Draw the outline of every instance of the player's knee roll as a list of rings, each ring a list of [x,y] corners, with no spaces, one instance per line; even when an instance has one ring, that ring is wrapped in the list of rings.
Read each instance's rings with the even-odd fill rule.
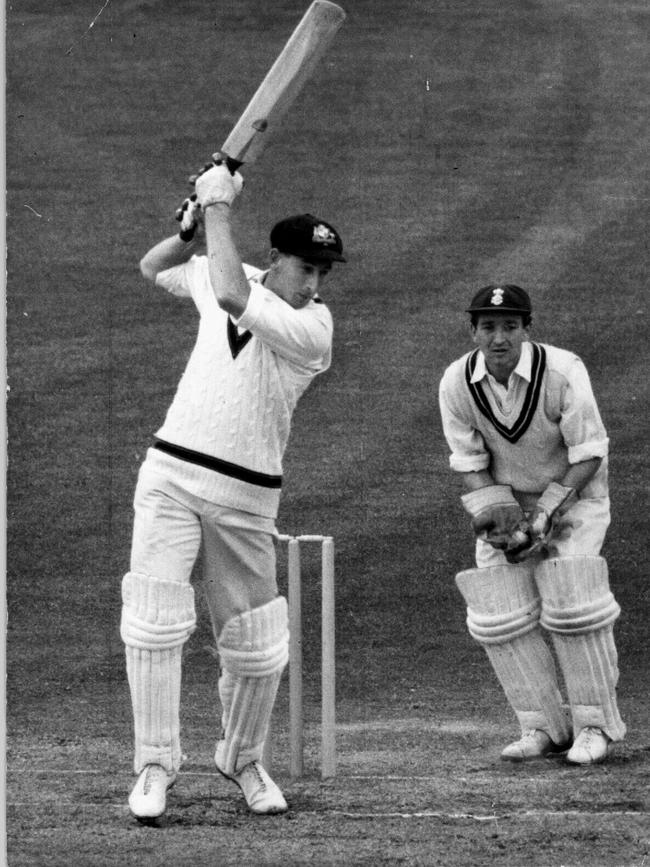
[[[539,623],[541,604],[530,569],[526,566],[505,564],[485,568],[466,570],[456,575],[456,583],[467,604],[467,626],[472,637],[482,644],[498,644],[508,642],[534,629]]]
[[[242,677],[264,677],[282,670],[288,662],[289,639],[287,603],[285,597],[278,597],[267,604],[243,613],[232,618],[226,623],[219,637],[218,648],[222,666],[231,674]]]
[[[122,613],[120,629],[122,639],[127,646],[153,650],[163,650],[183,644],[190,636],[196,626],[196,619],[193,588],[188,584],[164,580],[138,573],[130,572],[124,576],[122,583]]]
[[[607,564],[603,557],[596,556],[553,558],[544,561],[535,569],[535,577],[542,599],[541,623],[550,632],[576,635],[600,630],[614,623],[620,613],[620,608],[609,587]]]

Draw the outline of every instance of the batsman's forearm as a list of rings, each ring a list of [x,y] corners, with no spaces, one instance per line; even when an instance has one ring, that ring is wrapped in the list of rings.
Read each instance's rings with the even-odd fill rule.
[[[208,256],[210,281],[219,306],[236,318],[242,315],[248,303],[250,288],[232,235],[229,206],[224,204],[216,204],[206,207],[204,215],[205,232]]]
[[[188,242],[182,241],[177,234],[161,241],[147,252],[140,262],[140,270],[144,277],[154,283],[158,273],[167,269],[188,261],[194,253],[198,252],[201,243],[195,239]]]

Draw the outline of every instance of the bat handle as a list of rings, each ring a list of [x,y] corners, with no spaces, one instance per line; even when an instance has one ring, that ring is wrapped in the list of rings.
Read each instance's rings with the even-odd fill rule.
[[[232,158],[219,152],[217,152],[212,155],[213,162],[217,163],[224,162],[232,175],[243,165],[243,162]]]

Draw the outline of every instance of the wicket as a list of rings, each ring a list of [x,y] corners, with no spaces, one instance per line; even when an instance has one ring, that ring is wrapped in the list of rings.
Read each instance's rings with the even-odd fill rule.
[[[322,586],[321,619],[321,779],[334,777],[336,773],[335,700],[335,595],[334,572],[334,539],[330,536],[305,534],[296,536],[278,535],[278,541],[287,543],[287,572],[290,639],[289,654],[289,713],[290,775],[292,779],[300,778],[304,772],[303,676],[302,651],[301,555],[300,546],[305,543],[321,543],[321,574]],[[270,764],[270,736],[267,740],[267,760]]]

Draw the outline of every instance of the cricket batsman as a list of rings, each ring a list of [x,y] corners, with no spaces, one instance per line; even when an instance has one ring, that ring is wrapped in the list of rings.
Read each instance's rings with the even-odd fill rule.
[[[608,440],[583,361],[569,351],[529,340],[533,311],[528,293],[516,285],[489,285],[476,293],[468,309],[474,349],[452,363],[444,372],[438,393],[444,433],[451,452],[450,467],[461,475],[464,491],[461,498],[476,536],[474,568],[459,573],[455,580],[467,606],[467,624],[471,636],[483,647],[520,725],[521,736],[502,750],[503,760],[520,761],[562,752],[569,763],[585,765],[605,760],[611,743],[623,740],[626,730],[617,706],[618,666],[613,626],[621,611],[609,587],[607,565],[600,553],[610,520],[607,468]],[[558,681],[558,664],[567,691],[568,714]]]
[[[282,484],[282,462],[295,405],[314,378],[330,367],[333,327],[331,313],[318,295],[334,262],[344,262],[341,238],[332,225],[307,213],[281,220],[271,231],[268,269],[242,264],[231,227],[231,209],[242,188],[242,178],[217,160],[195,178],[195,194],[179,208],[180,233],[158,243],[140,261],[143,276],[158,288],[194,303],[199,315],[197,339],[171,405],[140,469],[134,499],[134,520],[130,567],[123,579],[121,627],[134,720],[134,770],[138,777],[128,802],[131,812],[141,822],[151,822],[164,814],[168,789],[174,784],[181,766],[179,711],[183,647],[195,628],[196,617],[191,574],[201,548],[205,590],[219,657],[218,687],[223,728],[214,753],[217,770],[240,787],[250,811],[261,815],[286,811],[287,801],[260,762],[280,679],[288,658],[288,616],[286,599],[278,595],[275,555],[275,524]]]

